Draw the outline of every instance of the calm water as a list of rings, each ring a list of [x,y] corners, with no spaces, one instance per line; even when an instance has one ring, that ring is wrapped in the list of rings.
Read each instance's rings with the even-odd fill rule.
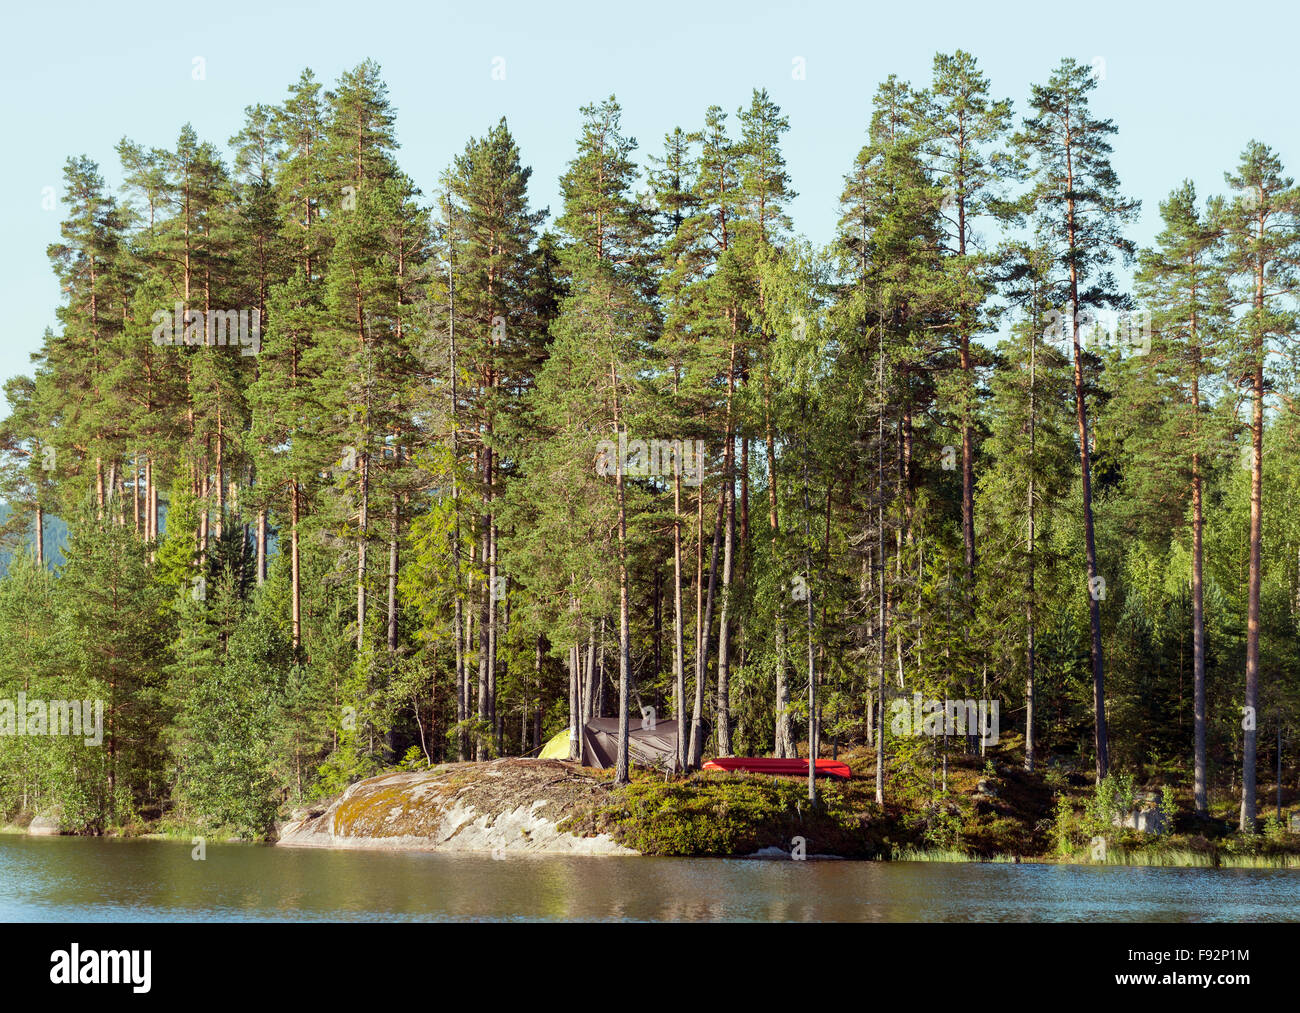
[[[477,920],[978,921],[1300,921],[1300,871],[1175,869],[1018,865],[587,857],[493,858],[439,854],[328,851],[252,845],[208,845],[206,861],[195,861],[184,842],[69,838],[30,838],[0,835],[0,921],[243,920]]]

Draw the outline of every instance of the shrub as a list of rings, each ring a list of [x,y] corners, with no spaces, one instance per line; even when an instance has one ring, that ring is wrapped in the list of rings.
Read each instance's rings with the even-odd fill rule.
[[[1062,855],[1068,855],[1072,853],[1076,845],[1076,839],[1078,832],[1078,824],[1072,804],[1066,796],[1058,793],[1055,797],[1054,835],[1058,853]]]
[[[1088,800],[1085,806],[1085,828],[1090,836],[1101,836],[1111,840],[1116,834],[1116,817],[1121,818],[1135,807],[1134,777],[1130,774],[1107,774],[1095,787],[1093,797]]]

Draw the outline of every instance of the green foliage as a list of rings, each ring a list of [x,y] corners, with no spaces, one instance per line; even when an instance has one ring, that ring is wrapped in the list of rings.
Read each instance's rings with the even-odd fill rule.
[[[962,851],[964,823],[959,812],[954,812],[941,805],[933,808],[923,837],[928,844],[939,849],[958,852]]]
[[[1116,826],[1116,821],[1121,820],[1133,811],[1135,804],[1134,780],[1132,773],[1117,773],[1111,772],[1099,782],[1085,805],[1082,827],[1089,836],[1101,836],[1111,840],[1120,832]]]
[[[1055,798],[1054,823],[1054,835],[1057,853],[1064,856],[1072,854],[1077,846],[1080,829],[1074,806],[1065,794],[1057,794]]]
[[[878,854],[881,843],[862,812],[844,790],[828,786],[815,805],[808,802],[804,785],[787,779],[698,775],[685,782],[642,777],[616,792],[596,815],[596,827],[612,832],[620,842],[647,855],[741,855],[773,847],[789,852],[797,835],[805,838],[808,854],[825,852],[862,858]]]
[[[1177,803],[1173,788],[1169,785],[1162,789],[1158,809],[1161,815],[1162,824],[1166,829],[1166,833],[1170,834],[1174,832],[1177,813]]]

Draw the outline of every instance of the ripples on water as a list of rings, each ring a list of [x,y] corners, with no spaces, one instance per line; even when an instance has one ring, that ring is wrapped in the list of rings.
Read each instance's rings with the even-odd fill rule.
[[[0,836],[0,921],[249,920],[555,920],[742,921],[1300,921],[1300,870],[1140,868],[1031,865],[536,856],[494,860],[491,856],[295,849],[256,845],[208,844],[205,861],[193,861],[189,843],[168,841]]]

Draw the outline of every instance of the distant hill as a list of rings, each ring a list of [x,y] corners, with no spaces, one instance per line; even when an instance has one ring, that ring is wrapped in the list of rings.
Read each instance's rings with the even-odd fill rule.
[[[64,561],[63,551],[68,541],[68,527],[59,517],[46,516],[44,520],[45,548],[46,567],[52,570],[62,565]],[[0,546],[0,575],[7,573],[10,560],[16,550],[9,547]],[[0,503],[0,525],[10,516],[10,507],[4,503]],[[34,539],[30,534],[22,545],[29,547],[34,544]]]
[[[55,570],[65,562],[64,551],[69,539],[69,531],[65,522],[60,518],[53,516],[46,516],[44,521],[45,533],[45,556],[47,569]],[[7,573],[9,562],[17,549],[0,546],[0,577]],[[278,534],[271,529],[267,543],[268,560],[274,557],[278,551]],[[160,529],[165,533],[167,507],[160,503],[159,518]],[[0,503],[0,524],[4,523],[10,515],[10,507],[4,503]],[[22,545],[29,547],[34,544],[34,540],[30,535]]]

